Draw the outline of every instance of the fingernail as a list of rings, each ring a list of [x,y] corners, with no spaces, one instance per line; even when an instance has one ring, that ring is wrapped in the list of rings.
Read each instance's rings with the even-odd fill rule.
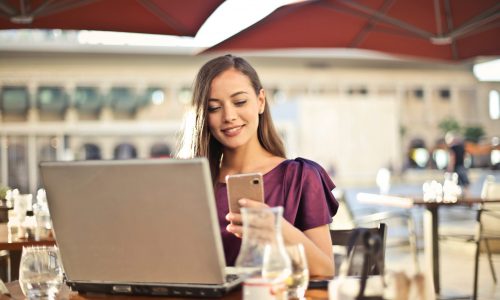
[[[225,218],[227,221],[231,221],[231,215],[229,214],[228,213],[225,217]]]
[[[241,199],[237,202],[241,205],[245,205],[246,204],[246,200],[245,199]]]
[[[231,226],[232,228],[231,224],[230,224],[226,226],[226,230],[229,232],[231,232]]]

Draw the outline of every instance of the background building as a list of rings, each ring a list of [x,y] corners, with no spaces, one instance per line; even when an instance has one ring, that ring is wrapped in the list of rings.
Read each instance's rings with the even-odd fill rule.
[[[464,127],[471,126],[480,127],[485,132],[480,142],[485,145],[468,160],[472,167],[492,167],[500,161],[496,148],[500,134],[499,112],[492,112],[499,105],[489,100],[490,91],[500,92],[500,83],[481,83],[474,77],[469,64],[421,63],[382,59],[360,59],[302,54],[292,55],[244,55],[257,69],[265,86],[275,120],[287,146],[289,157],[302,156],[317,160],[333,175],[338,185],[373,184],[378,168],[388,168],[399,174],[408,169],[443,169],[446,165],[446,153],[441,150],[443,134],[440,124],[450,120]],[[185,113],[189,108],[192,84],[198,68],[212,56],[157,50],[153,53],[140,47],[117,50],[112,48],[42,48],[4,49],[0,52],[0,181],[24,192],[32,192],[40,186],[37,165],[42,160],[143,158],[168,156],[174,153]]]

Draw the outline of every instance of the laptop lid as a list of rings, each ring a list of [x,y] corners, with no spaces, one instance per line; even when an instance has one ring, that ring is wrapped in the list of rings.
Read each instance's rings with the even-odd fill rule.
[[[59,162],[44,162],[40,165],[41,175],[46,192],[55,234],[67,280],[71,282],[116,283],[222,284],[225,280],[225,264],[208,161],[203,158],[186,160],[169,159]]]

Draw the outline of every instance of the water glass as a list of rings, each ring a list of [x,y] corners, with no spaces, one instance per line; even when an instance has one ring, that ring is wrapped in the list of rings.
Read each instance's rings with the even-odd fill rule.
[[[19,271],[19,280],[22,291],[28,299],[55,299],[55,297],[61,288],[63,280],[63,273],[59,257],[59,252],[57,246],[44,246],[40,247],[23,247]]]
[[[306,257],[304,248],[302,244],[292,245],[286,246],[286,249],[291,261],[292,269],[292,273],[288,280],[287,279],[288,297],[290,299],[304,299],[305,293],[307,289],[309,280],[309,271]]]

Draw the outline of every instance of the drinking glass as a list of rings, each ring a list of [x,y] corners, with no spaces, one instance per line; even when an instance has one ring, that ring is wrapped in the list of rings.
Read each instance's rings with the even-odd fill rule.
[[[286,249],[291,261],[292,269],[292,273],[287,281],[288,295],[289,299],[305,299],[304,296],[308,286],[309,278],[309,271],[306,257],[304,248],[302,244],[292,245],[286,246]]]
[[[60,262],[58,248],[55,246],[42,246],[40,247],[23,247],[19,271],[19,280],[22,291],[28,299],[46,299],[53,300],[62,286],[63,278],[63,274]]]

